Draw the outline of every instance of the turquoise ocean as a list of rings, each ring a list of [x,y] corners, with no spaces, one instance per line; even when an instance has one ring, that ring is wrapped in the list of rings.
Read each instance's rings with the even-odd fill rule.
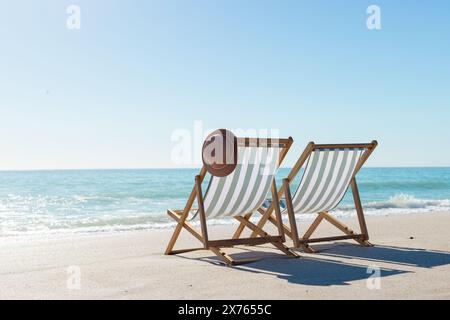
[[[85,233],[116,232],[132,230],[146,230],[170,228],[175,224],[166,216],[167,208],[182,208],[192,188],[197,169],[134,169],[132,170],[75,170],[53,171],[10,171],[0,172],[0,237],[14,237],[26,235],[35,235],[39,236],[64,234]],[[425,213],[440,211],[450,211],[450,168],[363,168],[358,175],[358,180],[361,197],[367,215],[385,215]],[[340,216],[350,216],[356,213],[349,192],[334,213]],[[279,186],[281,178],[288,176],[289,169],[283,168],[278,172]],[[233,223],[231,219],[224,219],[210,222],[214,224],[224,224]]]

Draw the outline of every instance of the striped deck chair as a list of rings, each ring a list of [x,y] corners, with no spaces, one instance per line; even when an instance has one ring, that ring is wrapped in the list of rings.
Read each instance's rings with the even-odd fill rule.
[[[315,253],[308,243],[313,243],[348,239],[352,239],[365,246],[371,246],[359,194],[355,176],[377,146],[377,141],[366,144],[335,144],[321,145],[310,142],[287,178],[283,180],[283,187],[279,192],[279,199],[284,193],[286,202],[286,210],[289,220],[289,226],[283,226],[285,232],[292,240],[296,248],[302,247],[306,252]],[[341,202],[349,186],[351,187],[361,232],[357,234],[329,213]],[[346,235],[311,239],[312,235],[322,221],[326,220],[342,231]],[[295,214],[305,214],[307,213],[318,213],[317,217],[302,237],[299,237]],[[290,186],[305,163],[306,163],[304,172],[295,194],[291,195]],[[270,211],[266,211],[256,227],[262,228],[268,220],[274,223],[278,222],[277,218],[272,216]],[[251,236],[257,236],[254,232]]]
[[[195,185],[191,193],[184,210],[168,210],[168,215],[178,223],[167,247],[165,254],[170,255],[205,249],[210,250],[228,265],[234,265],[252,262],[258,259],[244,259],[236,260],[221,250],[222,248],[233,247],[239,245],[256,245],[270,243],[287,255],[294,257],[298,257],[284,245],[285,238],[282,226],[281,213],[279,205],[277,189],[274,177],[280,165],[293,142],[292,138],[272,140],[268,139],[238,138],[238,161],[235,170],[229,175],[225,177],[212,176],[205,194],[202,193],[202,183],[207,173],[207,168],[203,167],[195,179]],[[233,217],[260,237],[242,238],[234,238],[222,240],[209,240],[206,220],[218,218]],[[273,205],[275,213],[278,217],[278,235],[272,236],[268,234],[249,221],[244,219],[243,216],[259,209],[265,201],[270,191],[277,205]],[[203,243],[203,247],[193,249],[173,250],[175,244],[180,233],[183,228]],[[201,233],[197,232],[188,222],[188,217],[191,212],[200,219]],[[197,199],[198,209],[192,209],[195,199]]]

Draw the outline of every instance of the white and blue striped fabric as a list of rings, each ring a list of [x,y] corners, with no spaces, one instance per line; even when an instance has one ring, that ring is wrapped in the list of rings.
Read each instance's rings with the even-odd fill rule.
[[[306,168],[301,181],[292,199],[293,207],[295,213],[315,213],[329,211],[333,209],[340,203],[346,192],[353,176],[358,162],[366,149],[360,148],[344,148],[340,149],[318,149],[313,151],[308,160]]]
[[[271,188],[271,185],[279,166],[279,156],[280,148],[276,147],[254,147],[238,147],[238,163],[233,173],[225,177],[218,177],[212,176],[204,198],[205,217],[210,218],[219,218],[227,216],[241,216],[256,211],[264,203]]]

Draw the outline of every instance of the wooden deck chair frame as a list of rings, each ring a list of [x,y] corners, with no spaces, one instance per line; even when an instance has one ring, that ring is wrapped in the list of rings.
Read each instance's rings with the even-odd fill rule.
[[[285,198],[289,222],[289,226],[283,225],[283,229],[286,235],[292,239],[295,248],[302,248],[309,253],[316,253],[308,244],[315,243],[351,239],[364,246],[372,246],[369,240],[369,235],[360,198],[359,192],[356,180],[356,176],[364,164],[378,145],[375,140],[367,144],[317,144],[310,142],[307,146],[288,176],[283,181],[283,185],[278,193],[278,198]],[[302,237],[299,237],[292,201],[292,196],[290,186],[299,172],[310,156],[313,151],[321,149],[337,149],[340,148],[362,148],[366,149],[362,154],[356,165],[353,175],[350,181],[350,184],[361,233],[357,234],[347,226],[335,218],[328,212],[319,212],[317,217],[307,230]],[[327,221],[340,230],[346,235],[343,236],[337,236],[317,238],[310,238],[323,220]],[[265,224],[269,221],[274,224],[279,224],[279,218],[273,215],[273,207],[271,206],[266,210],[257,210],[262,216],[257,225],[258,228],[263,228]],[[239,238],[245,224],[243,221],[236,231],[235,237]],[[247,215],[245,219],[250,219],[251,215]],[[251,236],[256,237],[258,236],[255,232]]]
[[[281,220],[281,211],[279,206],[275,206],[275,214],[278,218],[279,223],[276,223],[278,230],[278,235],[272,236],[267,233],[244,217],[240,216],[233,217],[240,222],[244,230],[245,226],[260,237],[221,239],[223,240],[209,240],[204,206],[203,202],[204,198],[201,185],[207,173],[206,167],[203,167],[200,172],[195,178],[195,184],[185,206],[184,210],[167,210],[168,215],[176,221],[177,225],[165,251],[165,255],[172,255],[201,250],[210,250],[228,265],[237,265],[256,261],[260,259],[244,259],[236,260],[222,250],[224,248],[229,248],[240,245],[257,245],[270,243],[287,255],[293,257],[298,257],[298,255],[283,244],[285,241],[285,237]],[[280,147],[279,161],[278,166],[282,163],[294,140],[291,137],[287,139],[279,139],[243,138],[238,138],[238,145],[242,147]],[[182,229],[186,230],[201,242],[203,243],[203,247],[189,249],[173,250]],[[192,208],[196,198],[198,205],[198,211],[200,222],[201,232],[196,231],[187,221],[189,213],[196,210]],[[279,203],[276,183],[274,178],[273,180],[271,190],[273,198],[277,199],[276,203]]]

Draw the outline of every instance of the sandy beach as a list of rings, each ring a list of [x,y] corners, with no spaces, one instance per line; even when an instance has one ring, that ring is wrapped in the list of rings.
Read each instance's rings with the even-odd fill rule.
[[[364,248],[350,242],[338,242],[315,245],[320,253],[314,255],[302,253],[300,259],[286,258],[269,245],[261,247],[244,247],[227,251],[241,257],[265,256],[264,260],[238,267],[229,267],[219,264],[212,252],[202,251],[175,256],[163,256],[164,249],[172,230],[131,232],[112,234],[81,236],[60,239],[32,240],[1,240],[0,245],[0,299],[222,299],[446,299],[450,298],[450,212],[437,213],[378,217],[368,216],[368,224],[374,248]],[[232,232],[233,226],[211,227],[210,235],[219,238]],[[179,244],[198,247],[197,241],[184,232]],[[379,288],[368,278],[374,273],[370,270],[381,270]],[[336,234],[335,229],[325,224],[318,230],[318,234]],[[355,220],[347,220],[349,225],[356,228]]]

